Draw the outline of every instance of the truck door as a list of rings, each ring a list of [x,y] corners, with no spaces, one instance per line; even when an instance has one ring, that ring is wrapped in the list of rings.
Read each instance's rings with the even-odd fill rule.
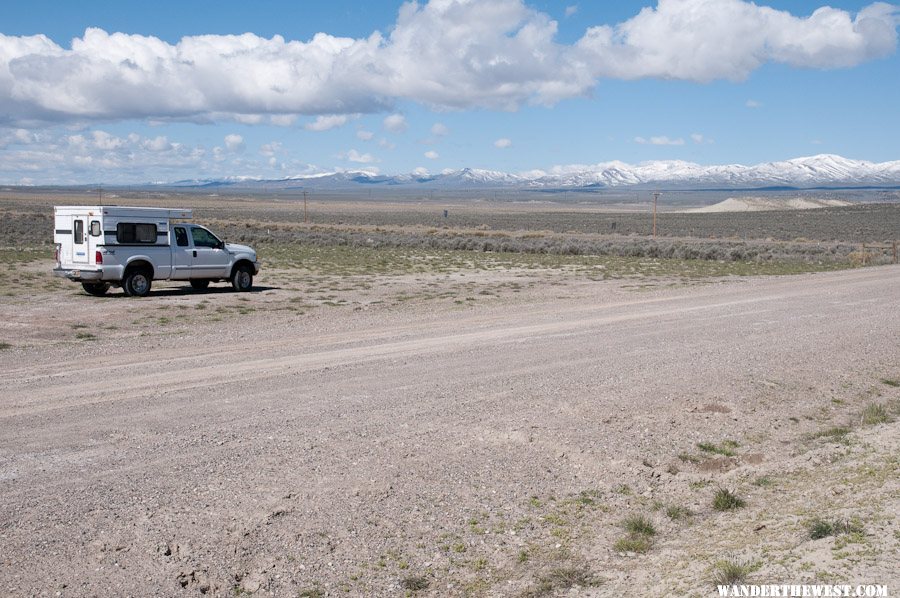
[[[208,230],[198,226],[191,226],[190,231],[193,244],[191,278],[228,278],[227,270],[230,260],[230,256],[224,248],[224,243]]]
[[[172,279],[179,280],[186,280],[191,278],[191,274],[193,262],[193,247],[191,247],[186,227],[177,225],[172,227],[175,242],[172,246]]]
[[[88,264],[87,224],[87,216],[73,216],[72,227],[72,259],[73,263],[79,263]]]

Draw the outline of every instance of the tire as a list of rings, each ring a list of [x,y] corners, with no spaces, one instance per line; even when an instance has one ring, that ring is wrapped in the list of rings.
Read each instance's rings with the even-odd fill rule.
[[[151,275],[145,270],[133,270],[126,273],[122,286],[127,296],[144,297],[149,293],[152,283]]]
[[[235,291],[244,292],[251,290],[253,282],[253,273],[251,268],[246,265],[240,265],[235,270],[231,279],[232,285]]]
[[[83,289],[89,294],[93,296],[104,296],[110,288],[110,284],[105,282],[99,283],[91,283],[83,282],[82,285]]]
[[[210,281],[208,280],[200,280],[194,279],[196,280],[190,280],[190,284],[193,289],[198,290],[203,290],[208,288]]]

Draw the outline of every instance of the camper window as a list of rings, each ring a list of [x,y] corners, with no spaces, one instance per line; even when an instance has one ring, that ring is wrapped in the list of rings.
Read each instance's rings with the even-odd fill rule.
[[[74,244],[84,244],[84,220],[74,220]]]
[[[96,237],[101,235],[101,226],[99,220],[92,220],[90,227],[90,235]]]
[[[129,223],[117,223],[116,237],[118,242],[127,244],[138,243],[155,244],[157,239],[157,229],[155,224]]]

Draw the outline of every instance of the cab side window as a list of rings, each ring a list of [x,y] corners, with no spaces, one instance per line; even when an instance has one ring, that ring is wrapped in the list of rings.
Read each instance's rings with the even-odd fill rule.
[[[174,227],[174,232],[177,246],[181,247],[185,247],[189,245],[188,241],[188,237],[185,228],[181,227]]]
[[[192,238],[195,247],[203,247],[214,248],[218,246],[220,242],[218,238],[205,229],[196,227],[191,229]]]

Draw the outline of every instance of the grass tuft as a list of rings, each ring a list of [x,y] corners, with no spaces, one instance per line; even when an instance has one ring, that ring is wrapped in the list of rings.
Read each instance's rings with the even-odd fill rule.
[[[728,511],[743,508],[747,503],[727,488],[719,488],[714,496],[712,505],[715,510],[722,511]]]
[[[809,436],[810,439],[826,438],[838,441],[843,441],[850,432],[850,428],[843,426],[835,426],[814,433]]]
[[[647,517],[643,515],[634,515],[625,519],[622,524],[628,533],[628,535],[617,540],[614,545],[614,549],[618,552],[646,553],[652,547],[652,537],[656,534],[656,530],[651,520]]]
[[[887,407],[882,404],[873,403],[866,406],[861,415],[861,423],[867,426],[876,425],[890,422],[891,420]]]
[[[677,505],[672,505],[666,508],[666,514],[670,519],[674,521],[678,521],[690,518],[693,514],[689,508],[683,506]]]
[[[618,552],[624,552],[622,553],[632,552],[642,554],[648,552],[652,545],[652,541],[649,537],[640,535],[641,536],[628,536],[618,539],[614,545],[614,549]]]
[[[647,517],[643,515],[634,515],[627,518],[623,521],[623,525],[628,532],[633,535],[638,535],[650,537],[656,534],[656,531],[651,520]]]
[[[421,591],[427,589],[430,583],[427,577],[423,576],[409,576],[403,578],[400,582],[400,584],[404,589],[412,592]]]
[[[536,598],[561,593],[577,586],[582,588],[599,586],[602,581],[586,567],[581,567],[562,567],[554,569],[539,578],[538,584],[522,594],[528,598]]]
[[[713,567],[713,581],[715,585],[735,585],[742,584],[754,569],[753,564],[733,558],[728,558],[717,561]]]
[[[708,442],[701,442],[697,444],[697,448],[705,452],[731,457],[737,454],[735,450],[739,445],[733,441],[727,440],[718,445]]]
[[[881,382],[886,385],[892,387],[896,388],[900,388],[900,380],[892,379],[888,379],[884,378],[886,379],[881,379]]]
[[[815,540],[831,536],[836,536],[842,534],[864,534],[864,529],[861,523],[857,520],[828,520],[817,517],[807,524],[810,538]]]

